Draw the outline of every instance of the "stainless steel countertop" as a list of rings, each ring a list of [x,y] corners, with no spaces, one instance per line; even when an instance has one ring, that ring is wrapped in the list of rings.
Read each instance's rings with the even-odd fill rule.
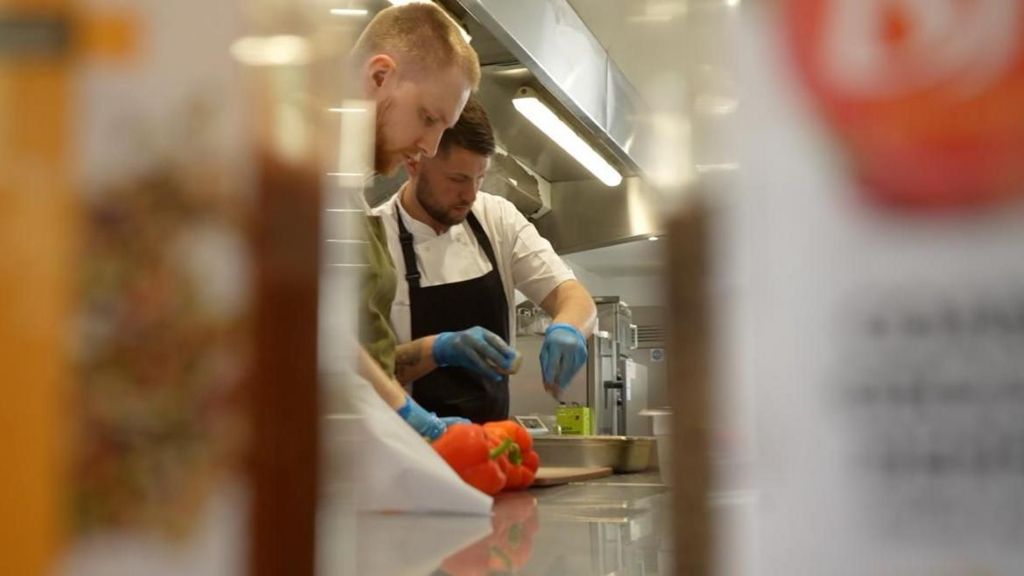
[[[618,475],[596,480],[498,495],[492,518],[436,515],[386,514],[352,514],[350,526],[340,532],[354,535],[355,541],[321,552],[326,556],[354,552],[354,558],[323,558],[322,566],[347,566],[352,574],[382,576],[414,576],[506,574],[553,575],[638,575],[671,574],[672,551],[669,527],[670,493],[656,471]]]

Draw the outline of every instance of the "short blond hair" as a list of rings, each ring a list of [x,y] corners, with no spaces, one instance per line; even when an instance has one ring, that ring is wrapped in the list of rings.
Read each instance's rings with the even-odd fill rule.
[[[352,51],[353,63],[359,66],[375,55],[384,54],[392,57],[399,65],[418,61],[423,72],[431,73],[455,66],[464,73],[475,92],[480,82],[479,60],[475,51],[465,39],[459,26],[443,9],[432,3],[418,2],[388,7],[378,13],[367,26],[358,39]]]

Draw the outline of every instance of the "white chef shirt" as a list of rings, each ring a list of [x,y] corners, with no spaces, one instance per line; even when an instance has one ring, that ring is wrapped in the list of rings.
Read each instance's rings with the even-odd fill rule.
[[[400,192],[372,212],[380,215],[386,232],[388,247],[395,265],[398,279],[396,295],[391,312],[391,322],[400,343],[411,341],[411,319],[408,284],[405,280],[406,272],[395,214],[396,209],[401,211],[404,224],[413,237],[413,245],[423,287],[453,283],[480,277],[492,269],[467,220],[438,235],[430,226],[412,218],[400,204]],[[509,310],[509,343],[514,344],[516,289],[538,305],[555,288],[566,280],[575,279],[573,272],[557,255],[549,242],[540,235],[532,224],[507,199],[479,191],[471,209],[490,240],[504,288]]]

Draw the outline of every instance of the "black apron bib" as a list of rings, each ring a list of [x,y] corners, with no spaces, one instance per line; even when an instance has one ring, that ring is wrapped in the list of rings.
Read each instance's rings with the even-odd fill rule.
[[[420,276],[413,247],[413,237],[404,224],[400,209],[396,205],[396,213],[409,293],[411,324],[411,336],[413,340],[447,331],[460,331],[476,326],[481,326],[495,333],[507,342],[509,338],[508,306],[493,248],[481,225],[472,212],[468,214],[467,220],[480,246],[484,251],[492,267],[490,272],[477,278],[448,284],[426,287],[420,287]],[[462,368],[454,367],[439,367],[429,374],[416,380],[413,385],[413,399],[428,410],[435,412],[440,416],[459,416],[478,423],[507,419],[509,406],[508,376],[499,381],[493,381]]]

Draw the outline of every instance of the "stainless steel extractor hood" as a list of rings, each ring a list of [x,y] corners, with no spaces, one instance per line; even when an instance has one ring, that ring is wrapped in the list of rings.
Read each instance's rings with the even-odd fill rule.
[[[550,208],[548,201],[549,193],[543,188],[549,188],[550,184],[531,173],[503,150],[499,150],[493,155],[491,166],[480,189],[503,196],[514,204],[520,212],[530,217],[537,218],[545,214]]]
[[[569,252],[627,241],[661,232],[656,212],[657,194],[649,185],[644,172],[650,172],[650,139],[643,123],[649,116],[646,105],[566,0],[438,0],[467,30],[481,61],[482,77],[477,96],[489,114],[499,147],[482,190],[507,198],[536,223],[538,229],[559,252]],[[621,173],[625,180],[617,187],[606,186],[515,110],[511,100],[523,86],[540,93],[552,109]],[[379,179],[367,196],[372,206],[385,199],[401,184],[402,178]]]
[[[650,169],[652,148],[647,128],[642,120],[648,117],[646,104],[602,46],[566,0],[442,0],[443,4],[465,22],[485,69],[508,69],[517,65],[527,70],[536,84],[553,97],[591,137],[612,154],[625,169],[625,176],[641,174]]]

